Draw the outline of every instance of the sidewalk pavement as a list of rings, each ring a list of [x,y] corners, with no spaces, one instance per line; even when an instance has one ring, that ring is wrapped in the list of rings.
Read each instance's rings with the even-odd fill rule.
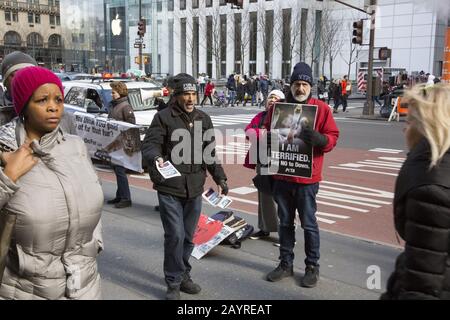
[[[191,257],[193,279],[203,287],[200,295],[192,296],[183,293],[181,299],[199,300],[376,300],[385,289],[387,278],[393,270],[395,258],[400,253],[397,249],[326,232],[321,232],[321,279],[317,287],[312,289],[301,288],[298,284],[304,272],[303,234],[302,229],[298,227],[295,266],[295,278],[287,278],[275,284],[265,281],[265,275],[277,266],[279,250],[270,240],[244,240],[241,249],[233,249],[228,246],[218,246],[200,260]],[[164,299],[166,288],[163,272],[163,231],[158,211],[153,211],[157,201],[156,193],[144,189],[132,188],[133,207],[120,210],[105,204],[102,219],[105,249],[99,256],[99,270],[102,277],[103,298],[109,300],[159,300]],[[105,201],[114,197],[116,184],[103,181]],[[245,219],[257,229],[257,215],[234,212]],[[369,280],[371,267],[380,271],[380,283]],[[219,210],[204,204],[203,213],[211,215]],[[368,280],[378,288],[371,290],[367,287]],[[272,234],[274,241],[278,235]]]

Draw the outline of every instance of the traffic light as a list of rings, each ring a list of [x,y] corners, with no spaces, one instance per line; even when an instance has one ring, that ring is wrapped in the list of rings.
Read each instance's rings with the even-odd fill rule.
[[[353,23],[353,34],[352,43],[362,45],[363,41],[363,20],[359,20],[359,21]]]
[[[141,63],[141,57],[140,56],[136,56],[135,59],[135,64],[140,65]]]
[[[144,56],[144,61],[142,62],[146,65],[150,64],[150,56]]]
[[[391,49],[387,48],[388,47],[384,47],[379,49],[379,60],[386,60],[390,58],[391,58]]]
[[[140,19],[138,23],[138,32],[137,34],[142,37],[144,37],[144,36],[146,32],[146,20],[144,19]]]
[[[239,8],[239,9],[243,9],[243,1],[245,0],[226,0],[226,3],[230,3],[235,6]]]

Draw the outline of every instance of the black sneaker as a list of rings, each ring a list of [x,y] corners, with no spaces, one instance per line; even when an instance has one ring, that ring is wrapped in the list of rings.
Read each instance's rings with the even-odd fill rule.
[[[132,204],[131,200],[121,200],[121,201],[115,204],[114,207],[116,208],[120,208],[118,209],[130,207],[132,206]]]
[[[255,240],[257,240],[261,238],[267,237],[271,234],[268,232],[266,232],[262,230],[259,231],[255,233],[251,236],[250,235],[250,239]]]
[[[316,286],[319,279],[319,267],[317,266],[307,266],[305,272],[305,274],[301,281],[301,286],[304,287],[308,288],[312,288]]]
[[[292,277],[294,275],[293,270],[293,266],[287,267],[283,267],[281,263],[277,266],[278,267],[266,275],[267,280],[271,282],[276,282],[283,279],[284,278],[288,277]]]
[[[180,287],[168,287],[167,289],[166,296],[166,300],[180,300]]]
[[[114,198],[116,199],[109,200],[108,199],[107,204],[116,204],[120,202],[120,199],[118,198]]]
[[[180,292],[181,291],[188,294],[197,294],[201,292],[201,288],[198,284],[194,283],[190,277],[181,282],[180,288]]]

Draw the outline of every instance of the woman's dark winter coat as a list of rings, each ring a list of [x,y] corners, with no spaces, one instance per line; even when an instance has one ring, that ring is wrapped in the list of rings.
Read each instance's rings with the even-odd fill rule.
[[[398,257],[395,270],[388,282],[387,292],[382,295],[381,299],[450,299],[450,149],[445,155],[437,166],[429,171],[430,157],[430,146],[424,138],[409,154],[399,175],[396,186],[394,204],[394,219],[397,232],[406,242],[404,252]]]

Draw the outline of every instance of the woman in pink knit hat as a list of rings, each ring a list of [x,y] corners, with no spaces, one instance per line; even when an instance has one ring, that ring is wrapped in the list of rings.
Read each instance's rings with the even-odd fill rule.
[[[103,193],[84,143],[80,137],[66,134],[61,129],[59,125],[64,111],[64,100],[62,84],[58,77],[48,70],[40,67],[28,67],[16,72],[12,85],[14,108],[19,117],[0,128],[0,215],[16,222],[10,239],[2,239],[2,246],[9,245],[3,267],[0,262],[0,299],[99,299],[101,290],[96,258],[102,247],[100,216],[103,204]]]

